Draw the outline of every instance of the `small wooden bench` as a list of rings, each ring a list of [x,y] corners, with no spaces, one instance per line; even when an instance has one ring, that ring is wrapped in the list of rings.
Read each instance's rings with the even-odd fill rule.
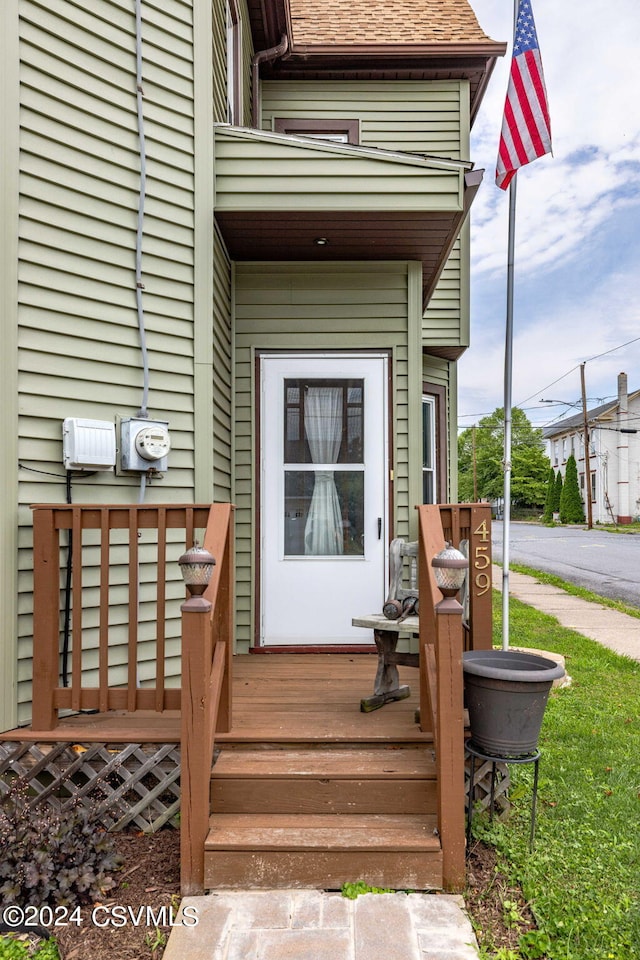
[[[382,613],[352,618],[352,625],[373,630],[378,656],[378,662],[373,695],[361,700],[361,712],[370,712],[383,706],[389,702],[404,699],[410,696],[410,689],[408,685],[399,685],[398,665],[419,667],[419,653],[397,652],[396,647],[400,635],[419,636],[419,622],[417,616],[411,615],[400,621],[387,619]]]
[[[419,636],[417,568],[418,542],[397,538],[391,541],[389,548],[389,591],[381,613],[352,618],[352,625],[373,630],[378,656],[378,665],[375,679],[373,696],[361,699],[361,710],[366,713],[378,709],[389,702],[410,697],[410,687],[399,683],[398,664],[419,668],[419,653],[395,651],[400,635],[415,637]],[[468,632],[469,605],[466,579],[461,592],[461,602],[464,610],[463,625]],[[460,550],[468,556],[468,541],[464,540],[460,542]]]

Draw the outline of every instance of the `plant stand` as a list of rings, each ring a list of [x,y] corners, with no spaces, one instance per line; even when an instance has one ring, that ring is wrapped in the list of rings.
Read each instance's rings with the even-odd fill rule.
[[[540,751],[536,751],[520,757],[499,756],[488,754],[477,746],[471,741],[467,741],[464,748],[470,757],[470,786],[467,809],[467,851],[470,845],[473,811],[473,786],[475,775],[475,765],[476,759],[491,762],[491,780],[489,810],[491,820],[493,819],[496,767],[497,763],[510,764],[534,763],[534,779],[532,801],[529,846],[530,851],[533,851],[537,797]]]
[[[511,811],[511,805],[508,794],[511,786],[510,773],[505,763],[496,762],[495,772],[491,761],[480,761],[476,763],[474,757],[474,784],[470,783],[470,774],[471,754],[465,754],[465,812],[467,808],[469,790],[473,789],[474,816],[489,811],[490,803],[493,808],[493,816],[502,821],[507,819]]]

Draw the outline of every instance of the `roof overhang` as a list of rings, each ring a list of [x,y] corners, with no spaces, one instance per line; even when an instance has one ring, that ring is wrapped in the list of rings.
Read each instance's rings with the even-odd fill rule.
[[[497,59],[505,55],[508,44],[489,40],[481,42],[384,43],[299,43],[292,28],[289,0],[248,0],[255,51],[273,48],[286,36],[287,51],[284,57],[260,63],[260,76],[265,79],[414,80],[468,80],[470,89],[470,120],[474,120]]]
[[[482,171],[474,171],[470,163],[382,150],[222,125],[216,125],[216,189],[215,216],[231,256],[234,260],[326,261],[416,260],[422,262],[424,305],[428,303],[482,179]]]

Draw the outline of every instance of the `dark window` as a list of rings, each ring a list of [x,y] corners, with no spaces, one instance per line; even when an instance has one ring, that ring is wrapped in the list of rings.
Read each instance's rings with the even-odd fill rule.
[[[344,120],[318,120],[298,118],[275,118],[274,123],[275,132],[355,144],[359,144],[359,123],[358,119]]]

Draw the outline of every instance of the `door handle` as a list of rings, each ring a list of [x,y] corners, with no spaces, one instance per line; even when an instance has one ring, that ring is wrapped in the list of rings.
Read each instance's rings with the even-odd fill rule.
[[[382,517],[378,517],[377,521],[378,535],[378,540],[380,540],[382,535]]]

